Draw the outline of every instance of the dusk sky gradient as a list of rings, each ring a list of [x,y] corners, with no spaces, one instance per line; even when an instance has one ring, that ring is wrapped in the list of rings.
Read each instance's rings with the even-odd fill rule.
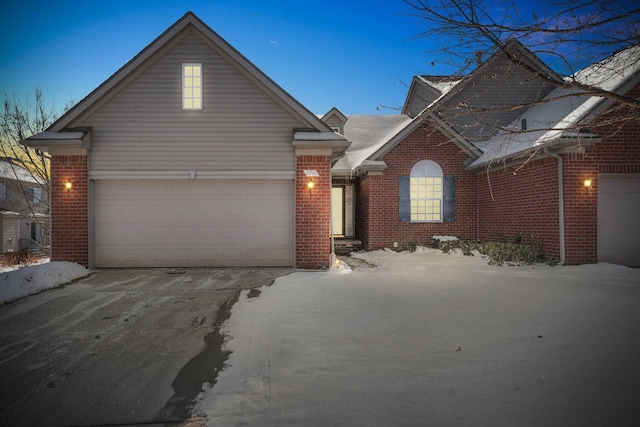
[[[427,51],[431,49],[426,39],[412,39],[421,29],[419,20],[406,14],[408,7],[402,0],[345,1],[329,0],[322,2],[285,0],[263,1],[198,0],[194,1],[77,0],[3,0],[0,4],[0,91],[22,99],[37,87],[43,90],[47,105],[53,104],[59,112],[70,99],[77,103],[119,69],[188,11],[192,11],[210,27],[313,113],[323,114],[336,105],[344,114],[393,114],[402,106],[412,77],[417,74],[444,74],[453,70],[431,66]]]

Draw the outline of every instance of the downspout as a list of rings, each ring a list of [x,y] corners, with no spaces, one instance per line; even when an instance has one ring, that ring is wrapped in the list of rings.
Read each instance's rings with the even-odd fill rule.
[[[330,263],[329,270],[330,270],[336,267],[336,263],[335,246],[334,242],[333,223],[333,212],[332,189],[332,177],[330,173],[330,188],[329,195],[330,201],[329,205],[330,211],[330,251]]]
[[[563,161],[561,156],[549,151],[548,146],[543,149],[544,153],[556,159],[558,163],[558,184],[559,222],[559,242],[560,258],[559,265],[564,265],[565,261],[565,232],[564,209],[564,196],[563,173]]]

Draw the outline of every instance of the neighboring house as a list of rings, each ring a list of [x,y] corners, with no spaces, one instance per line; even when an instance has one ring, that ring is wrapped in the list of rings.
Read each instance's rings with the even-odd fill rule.
[[[0,158],[0,229],[2,233],[2,241],[0,247],[0,253],[13,252],[24,250],[44,250],[48,245],[48,238],[46,231],[48,220],[48,197],[47,186],[27,170],[17,164],[12,158]]]
[[[94,267],[209,266],[290,266],[313,269],[327,268],[332,260],[332,243],[370,250],[387,247],[401,249],[430,242],[434,235],[452,235],[460,238],[518,241],[540,245],[548,258],[571,264],[606,261],[640,266],[640,222],[634,220],[640,201],[640,131],[636,122],[625,123],[620,130],[607,119],[621,114],[606,98],[578,95],[555,87],[563,80],[516,40],[465,77],[421,76],[414,79],[401,115],[347,116],[335,108],[320,118],[308,111],[195,16],[187,14],[47,130],[22,142],[51,154],[52,198],[52,259],[74,261]],[[637,98],[640,93],[640,47],[631,48],[578,74],[580,81]],[[588,118],[589,129],[581,129]]]
[[[640,131],[637,121],[611,124],[610,118],[625,114],[602,97],[580,95],[548,83],[562,80],[516,41],[507,44],[507,52],[494,55],[467,77],[420,76],[414,79],[402,114],[387,116],[344,116],[334,109],[322,118],[333,127],[341,126],[352,146],[333,168],[334,188],[353,187],[354,197],[342,197],[344,237],[354,237],[368,250],[390,247],[403,249],[416,244],[428,244],[433,236],[442,235],[539,244],[548,258],[571,264],[606,261],[638,266],[640,262],[640,222],[633,220],[640,205]],[[584,70],[576,76],[579,81],[637,99],[639,94],[640,48],[636,45]],[[512,62],[510,55],[523,59],[521,63]],[[587,119],[590,129],[582,129]],[[583,186],[588,178],[591,187]]]
[[[76,262],[94,267],[211,266],[290,266],[313,269],[330,267],[330,169],[350,143],[289,95],[192,13],[188,13],[44,132],[28,138],[23,144],[46,151],[51,155],[52,215],[52,259]]]

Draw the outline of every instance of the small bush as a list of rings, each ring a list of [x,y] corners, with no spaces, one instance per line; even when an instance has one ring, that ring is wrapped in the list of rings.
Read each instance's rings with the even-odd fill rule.
[[[529,265],[542,261],[541,250],[539,246],[517,243],[469,240],[461,240],[439,241],[434,239],[432,242],[432,247],[438,248],[445,253],[453,252],[460,249],[464,255],[473,256],[473,252],[476,251],[487,257],[490,265]]]

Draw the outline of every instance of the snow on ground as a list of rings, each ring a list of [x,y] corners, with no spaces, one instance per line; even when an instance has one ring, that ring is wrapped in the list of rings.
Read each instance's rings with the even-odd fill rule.
[[[50,262],[50,258],[46,257],[44,258],[39,258],[34,261],[31,261],[25,264],[20,264],[0,266],[0,273],[3,273],[17,270],[24,267],[29,266],[42,264]]]
[[[515,267],[490,266],[480,256],[468,257],[426,249],[411,254],[379,251],[358,255],[378,268],[311,273],[302,271],[279,279],[254,299],[243,293],[224,328],[229,337],[225,347],[232,352],[214,387],[205,384],[192,413],[207,415],[207,426],[303,426],[532,425],[633,425],[640,416],[637,398],[640,393],[640,270],[608,264],[561,267],[542,265]]]
[[[74,280],[88,275],[91,272],[79,264],[68,262],[62,262],[57,261],[28,266],[13,270],[0,273],[0,305],[2,305],[27,296],[68,283]]]

